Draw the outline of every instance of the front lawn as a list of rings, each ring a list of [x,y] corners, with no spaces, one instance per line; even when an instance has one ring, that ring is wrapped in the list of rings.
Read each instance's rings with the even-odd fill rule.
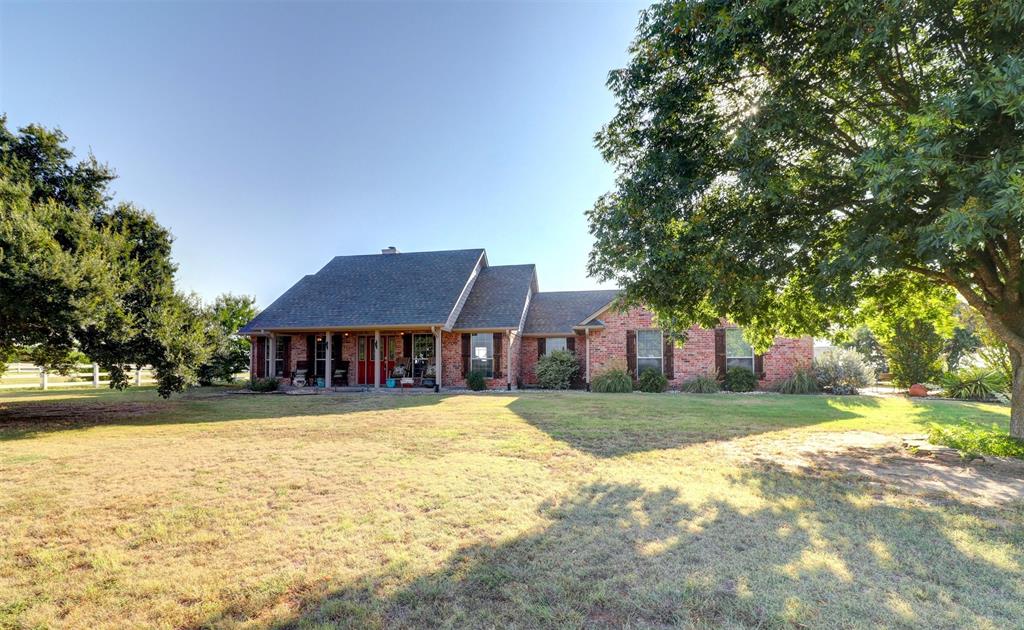
[[[852,474],[786,468],[742,455],[747,446],[825,432],[924,433],[929,422],[949,424],[964,420],[1006,426],[1008,411],[1002,406],[861,397],[540,393],[433,396],[244,396],[206,390],[166,402],[146,391],[21,392],[0,395],[0,627],[484,627],[750,627],[1021,627],[1024,611],[1024,504],[983,506],[952,496],[919,496]]]

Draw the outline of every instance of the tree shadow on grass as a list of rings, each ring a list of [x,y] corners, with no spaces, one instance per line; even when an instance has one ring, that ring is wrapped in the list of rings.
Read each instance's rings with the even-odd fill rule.
[[[363,393],[297,396],[241,394],[215,388],[211,390],[201,388],[163,401],[154,391],[113,392],[109,391],[75,392],[64,398],[53,398],[46,396],[25,396],[0,400],[0,442],[34,437],[48,433],[102,426],[133,426],[208,423],[308,416],[333,416],[384,409],[401,409],[437,405],[450,396],[445,394],[408,394],[378,395]]]
[[[730,394],[707,395],[581,394],[553,394],[549,396],[524,395],[512,402],[508,408],[528,423],[574,448],[599,457],[617,457],[629,454],[732,439],[769,432],[877,415],[883,403],[879,397],[863,396],[836,397],[828,396],[738,395]],[[946,403],[914,403],[909,411],[922,432],[929,422],[947,423],[967,419],[988,423],[1007,423],[1008,416],[985,406],[951,402]]]
[[[863,627],[1010,627],[1024,619],[1020,512],[981,508],[950,500],[942,506],[902,500],[894,495],[871,496],[864,485],[757,466],[742,473],[713,500],[690,505],[674,489],[648,490],[633,484],[591,484],[561,503],[541,506],[550,525],[507,542],[466,547],[453,555],[439,571],[410,579],[400,571],[378,573],[308,599],[298,616],[278,622],[280,628],[381,627]],[[213,626],[240,621],[215,617],[207,621]]]

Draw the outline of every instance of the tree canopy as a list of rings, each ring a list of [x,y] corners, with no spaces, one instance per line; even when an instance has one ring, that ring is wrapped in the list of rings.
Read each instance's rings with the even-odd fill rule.
[[[642,13],[628,66],[610,73],[609,85],[617,99],[617,113],[597,135],[597,145],[619,173],[615,189],[599,199],[588,215],[595,243],[589,264],[590,273],[623,285],[626,303],[644,303],[654,310],[663,326],[682,331],[691,323],[715,325],[723,315],[744,327],[755,346],[765,349],[775,334],[821,334],[834,323],[849,324],[864,298],[896,305],[928,283],[953,288],[981,313],[992,330],[1008,345],[1016,367],[1010,432],[1024,438],[1024,258],[1024,3],[1014,0],[853,0],[841,3],[811,0],[694,0],[656,4]]]
[[[129,203],[113,203],[109,186],[115,175],[91,155],[77,162],[64,134],[32,124],[14,132],[8,130],[6,117],[0,117],[0,354],[7,354],[14,345],[28,347],[35,362],[49,370],[67,370],[77,349],[110,371],[112,387],[126,387],[130,365],[153,365],[161,395],[166,396],[196,381],[196,369],[210,353],[210,326],[197,299],[175,292],[170,233],[150,214]]]

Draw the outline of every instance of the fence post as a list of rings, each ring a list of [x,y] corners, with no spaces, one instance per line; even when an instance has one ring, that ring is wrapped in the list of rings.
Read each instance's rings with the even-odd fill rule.
[[[48,377],[47,373],[44,368],[40,368],[40,385],[42,390],[47,390],[48,386]]]
[[[93,388],[99,388],[99,368],[98,364],[94,362],[92,365],[92,370]]]
[[[137,365],[136,364],[135,375],[135,385],[140,387],[141,383],[141,366]]]

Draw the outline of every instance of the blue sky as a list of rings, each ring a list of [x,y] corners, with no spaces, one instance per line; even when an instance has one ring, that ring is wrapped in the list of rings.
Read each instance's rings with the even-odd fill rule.
[[[584,271],[591,241],[583,213],[613,184],[613,173],[593,146],[593,135],[613,114],[614,102],[605,85],[608,70],[624,65],[642,3],[205,3],[195,2],[57,3],[0,1],[0,107],[13,127],[32,122],[63,128],[79,155],[90,151],[117,170],[116,196],[150,209],[174,234],[179,286],[210,299],[224,291],[253,294],[263,307],[303,275],[317,270],[334,255],[372,253],[391,244],[405,251],[486,247],[491,264],[537,263],[542,291],[599,287]]]

